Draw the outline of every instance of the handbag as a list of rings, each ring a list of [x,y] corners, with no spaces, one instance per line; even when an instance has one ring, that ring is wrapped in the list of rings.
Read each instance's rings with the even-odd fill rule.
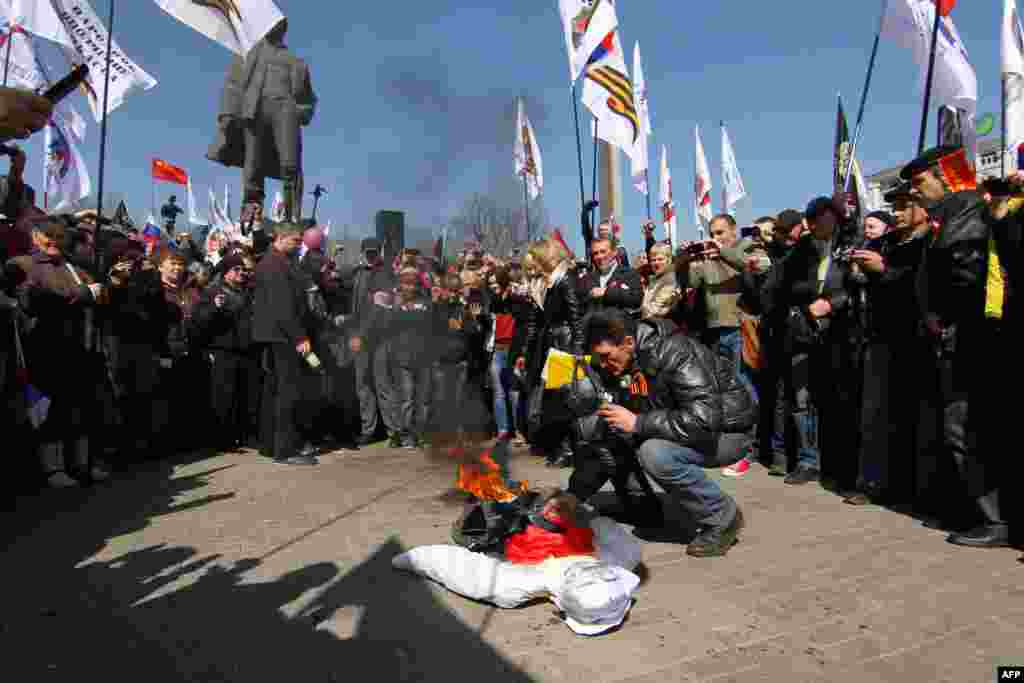
[[[742,315],[740,322],[740,329],[742,341],[742,359],[746,366],[754,370],[762,369],[763,358],[760,333],[761,323],[760,318]]]

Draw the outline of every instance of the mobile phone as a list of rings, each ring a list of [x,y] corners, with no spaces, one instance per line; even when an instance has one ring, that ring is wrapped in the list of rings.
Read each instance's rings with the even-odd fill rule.
[[[88,75],[89,71],[89,67],[84,63],[75,67],[72,71],[59,81],[51,86],[41,95],[54,104],[58,103],[78,88]]]
[[[741,228],[741,238],[749,238],[760,239],[761,237],[760,227],[756,225],[750,226]]]

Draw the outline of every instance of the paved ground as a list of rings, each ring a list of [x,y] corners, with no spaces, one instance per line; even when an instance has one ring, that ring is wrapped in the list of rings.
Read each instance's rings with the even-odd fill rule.
[[[645,543],[644,580],[631,616],[620,631],[593,640],[575,636],[559,621],[551,604],[540,603],[516,610],[498,610],[457,597],[430,583],[391,570],[390,557],[417,544],[444,542],[460,506],[445,495],[453,468],[429,465],[420,454],[377,448],[352,455],[327,455],[319,468],[279,467],[251,453],[186,459],[123,474],[111,484],[88,491],[46,492],[17,500],[16,535],[0,554],[4,588],[0,614],[0,663],[5,681],[296,681],[535,681],[539,682],[798,681],[911,681],[990,682],[998,664],[1024,664],[1024,569],[1017,550],[961,550],[908,516],[874,507],[852,508],[816,485],[788,488],[759,468],[740,481],[725,480],[747,513],[748,527],[742,541],[725,559],[693,559],[673,540],[682,530]],[[566,477],[523,455],[514,461],[515,475],[546,485]]]

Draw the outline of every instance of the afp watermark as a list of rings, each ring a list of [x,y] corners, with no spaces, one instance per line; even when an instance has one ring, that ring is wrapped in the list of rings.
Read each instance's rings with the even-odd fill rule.
[[[1024,683],[1024,666],[1002,666],[997,668],[997,677],[996,679],[998,683],[1010,682],[1019,683]]]

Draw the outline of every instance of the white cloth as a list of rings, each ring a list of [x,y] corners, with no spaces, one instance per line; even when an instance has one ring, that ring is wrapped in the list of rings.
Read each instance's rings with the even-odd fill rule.
[[[615,262],[608,271],[607,273],[599,273],[599,282],[601,288],[606,288],[609,281],[616,271],[618,266],[618,262]]]
[[[522,565],[500,560],[453,545],[420,546],[392,558],[392,567],[425,576],[466,597],[491,603],[504,608],[513,608],[538,598],[550,598],[566,615],[566,623],[573,631],[582,635],[596,635],[621,624],[632,603],[632,595],[641,580],[632,571],[641,561],[640,543],[612,519],[597,517],[591,523],[597,557],[586,555],[550,559],[537,565]]]

